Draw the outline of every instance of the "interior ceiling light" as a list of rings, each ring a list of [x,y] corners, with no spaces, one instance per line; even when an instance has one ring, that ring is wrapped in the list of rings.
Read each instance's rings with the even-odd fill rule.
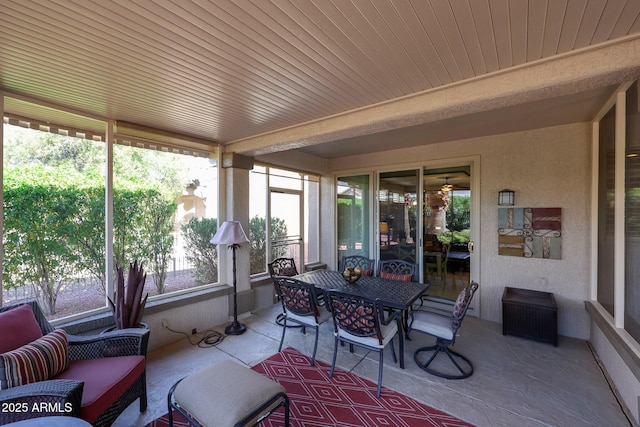
[[[449,184],[448,181],[448,177],[445,177],[445,184],[441,187],[441,191],[444,192],[448,192],[453,190],[453,185]]]

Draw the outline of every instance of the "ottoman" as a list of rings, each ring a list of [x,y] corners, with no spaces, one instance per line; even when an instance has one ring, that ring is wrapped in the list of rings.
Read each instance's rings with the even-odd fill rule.
[[[230,360],[223,360],[177,381],[169,391],[168,398],[169,426],[173,426],[173,410],[177,411],[193,424],[208,427],[252,426],[268,416],[278,408],[284,405],[285,417],[285,425],[289,426],[289,401],[284,387],[272,380],[250,369]]]

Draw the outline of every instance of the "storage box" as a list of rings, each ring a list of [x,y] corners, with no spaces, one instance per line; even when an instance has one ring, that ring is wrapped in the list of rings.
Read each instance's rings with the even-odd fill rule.
[[[513,335],[548,343],[557,346],[557,307],[553,293],[546,292],[506,287],[503,294],[502,300],[503,322],[503,335]]]

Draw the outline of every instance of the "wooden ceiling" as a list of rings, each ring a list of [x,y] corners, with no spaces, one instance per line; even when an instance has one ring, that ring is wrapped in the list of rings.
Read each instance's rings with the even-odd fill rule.
[[[0,0],[0,85],[10,98],[4,105],[8,113],[42,115],[16,99],[34,99],[94,118],[121,120],[219,142],[230,147],[239,142],[301,127],[299,141],[307,139],[314,129],[302,127],[328,119],[349,121],[349,115],[372,106],[389,106],[408,97],[602,45],[640,35],[640,0],[363,0],[111,0]],[[457,122],[438,121],[362,131],[349,138],[297,144],[299,148],[321,157],[334,157],[356,149],[368,137],[370,150],[383,149],[391,139],[399,140],[398,145],[429,142],[424,133],[433,134],[431,142],[511,129],[513,122],[482,111],[460,114]],[[560,104],[529,103],[511,111],[531,117],[531,111],[559,110],[543,123],[581,119],[611,93],[611,87],[603,84],[567,99],[556,97]],[[495,121],[495,127],[467,128],[474,114],[485,123]],[[571,115],[565,104],[576,109]],[[297,137],[288,137],[295,147]],[[95,127],[95,120],[83,124]]]

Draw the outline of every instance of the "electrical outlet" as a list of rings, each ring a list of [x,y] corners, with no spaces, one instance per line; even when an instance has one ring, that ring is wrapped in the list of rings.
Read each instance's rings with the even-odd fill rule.
[[[162,327],[167,328],[169,327],[167,319],[162,319],[161,324]]]
[[[195,328],[193,328],[191,332],[193,336],[194,335],[197,333],[197,329]]]

